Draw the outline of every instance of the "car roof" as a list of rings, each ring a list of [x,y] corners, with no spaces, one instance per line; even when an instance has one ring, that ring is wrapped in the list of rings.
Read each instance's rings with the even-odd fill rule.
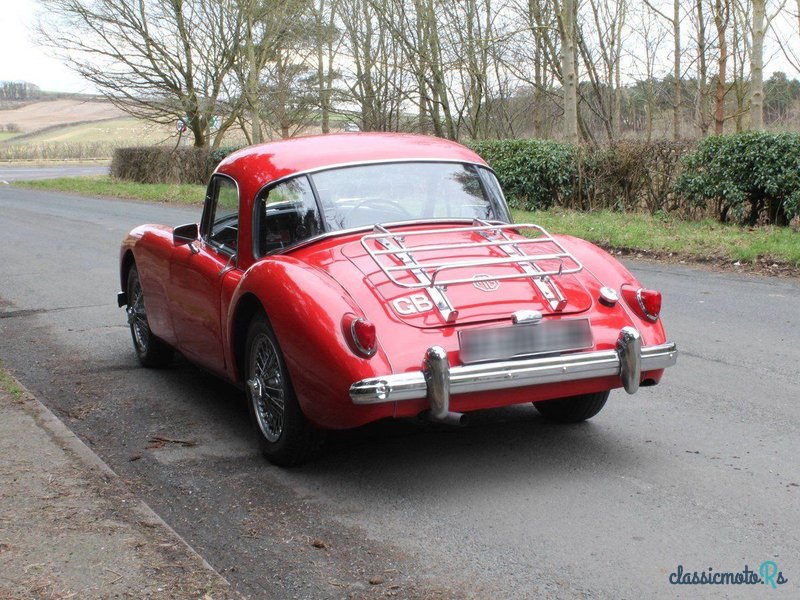
[[[405,161],[418,159],[427,161],[436,160],[486,164],[475,152],[458,143],[430,136],[392,133],[344,133],[302,137],[254,145],[232,153],[218,165],[216,172],[231,176],[241,183],[246,179],[249,188],[259,188],[273,181],[298,173],[354,163]]]

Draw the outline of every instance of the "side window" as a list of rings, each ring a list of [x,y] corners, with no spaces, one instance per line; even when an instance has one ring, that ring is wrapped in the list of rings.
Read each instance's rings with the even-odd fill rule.
[[[219,176],[215,176],[210,187],[204,233],[204,237],[209,244],[229,254],[237,253],[238,242],[239,200],[237,186],[230,178]]]
[[[312,189],[307,177],[301,176],[281,183],[261,193],[257,202],[256,236],[259,256],[286,247],[321,233],[322,229],[320,217]]]

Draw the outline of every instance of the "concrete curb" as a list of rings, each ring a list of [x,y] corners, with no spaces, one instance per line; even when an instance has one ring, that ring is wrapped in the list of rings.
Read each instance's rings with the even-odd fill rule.
[[[38,424],[48,431],[63,448],[74,455],[90,469],[101,475],[108,480],[113,480],[122,487],[128,489],[124,482],[115,471],[96,454],[31,392],[6,370],[6,374],[22,392],[27,401],[24,405],[24,410],[30,410]],[[173,537],[208,570],[215,574],[221,581],[230,587],[230,582],[201,556],[189,543],[168,524],[143,500],[132,494],[136,504],[133,508],[140,513],[145,522],[164,529]]]

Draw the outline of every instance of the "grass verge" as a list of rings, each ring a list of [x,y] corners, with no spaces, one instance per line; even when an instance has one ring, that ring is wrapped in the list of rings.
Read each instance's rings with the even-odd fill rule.
[[[583,238],[605,248],[668,257],[671,253],[674,257],[703,262],[737,262],[746,263],[775,262],[795,268],[800,267],[800,234],[787,227],[767,226],[752,228],[720,223],[714,220],[688,221],[669,215],[624,214],[607,211],[588,213],[555,210],[530,212],[513,210],[515,222],[535,222],[553,233],[568,234]]]
[[[0,391],[5,391],[11,395],[16,400],[21,400],[23,396],[23,391],[13,378],[7,373],[1,360],[0,362]]]
[[[169,202],[181,204],[203,204],[206,188],[199,185],[175,184],[146,184],[118,181],[113,179],[109,176],[97,176],[95,177],[70,177],[51,179],[27,181],[17,181],[13,184],[25,188],[52,191],[59,191],[85,195],[158,202]]]

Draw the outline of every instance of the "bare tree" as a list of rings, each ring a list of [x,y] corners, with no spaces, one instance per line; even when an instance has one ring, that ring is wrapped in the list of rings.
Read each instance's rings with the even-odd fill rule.
[[[314,17],[314,42],[316,53],[316,73],[321,132],[325,134],[330,133],[330,117],[333,99],[333,85],[336,78],[336,72],[334,62],[338,54],[342,39],[336,23],[336,16],[338,8],[338,0],[317,0],[312,9]]]
[[[236,70],[244,101],[250,118],[249,139],[252,143],[260,143],[263,138],[263,131],[261,114],[265,109],[265,100],[262,94],[264,85],[262,78],[268,68],[276,80],[275,74],[279,63],[291,71],[289,67],[291,50],[286,50],[294,45],[306,44],[307,38],[305,24],[300,17],[309,6],[308,0],[285,0],[278,2],[270,0],[237,0],[237,8],[243,25],[241,42],[238,51]],[[276,109],[274,102],[277,95],[268,100],[270,113],[274,114]],[[286,84],[286,79],[277,76],[281,83],[276,85],[274,80],[271,86]],[[285,50],[282,56],[278,57],[278,53],[281,49]]]
[[[764,40],[766,28],[766,0],[752,0],[752,39],[750,73],[751,78],[750,89],[750,125],[752,129],[759,130],[763,129],[763,58]]]
[[[673,139],[678,141],[681,137],[681,130],[680,126],[681,116],[681,98],[683,85],[682,81],[681,60],[681,29],[680,0],[673,0],[673,30],[674,44],[673,67],[674,88],[673,111]]]
[[[673,0],[673,6],[672,15],[669,16],[658,8],[649,0],[644,0],[646,5],[652,12],[671,24],[673,35],[673,54],[672,65],[673,87],[672,114],[672,140],[679,140],[681,137],[681,115],[683,80],[682,75],[681,23],[681,0]]]
[[[312,124],[317,101],[314,69],[311,65],[314,51],[311,47],[297,44],[276,49],[274,59],[268,63],[262,75],[262,84],[259,90],[260,102],[259,107],[265,123],[273,134],[285,139],[299,135]]]
[[[619,135],[621,128],[621,68],[622,46],[628,9],[627,0],[589,0],[585,14],[585,23],[579,22],[577,40],[590,88],[592,94],[582,94],[585,103],[602,125],[609,141],[616,139]]]
[[[561,102],[564,93],[557,94],[554,86],[555,82],[562,83],[562,76],[560,54],[560,6],[556,6],[548,0],[515,0],[510,8],[512,17],[525,25],[512,36],[514,42],[504,60],[505,67],[516,79],[532,88],[533,100],[530,110],[532,114],[533,135],[540,137],[549,137],[552,133],[553,113],[557,111],[561,117]]]
[[[343,82],[345,87],[344,94],[346,101],[356,104],[359,124],[363,131],[397,131],[400,126],[401,109],[406,93],[403,84],[403,51],[398,38],[387,28],[382,26],[381,18],[393,19],[395,4],[386,2],[379,9],[369,0],[341,0],[338,7],[344,34],[343,48],[346,58]]]
[[[706,34],[707,16],[703,0],[694,0],[695,33],[697,58],[696,65],[695,123],[702,137],[707,136],[710,125],[710,117],[708,113],[708,42]]]
[[[645,105],[645,136],[647,141],[651,140],[653,136],[654,122],[659,96],[661,92],[656,72],[659,62],[659,58],[667,32],[665,28],[659,25],[658,17],[666,18],[647,4],[647,8],[636,13],[638,20],[634,26],[637,36],[635,40],[637,51],[632,53],[633,62],[638,65],[639,71],[645,77],[638,83],[642,91]],[[675,134],[674,127],[675,121],[673,117],[673,138]]]
[[[746,2],[735,2],[732,17],[732,28],[733,34],[732,39],[733,85],[736,107],[734,115],[735,123],[735,129],[737,133],[743,131],[743,117],[746,112],[746,103],[748,92],[748,86],[746,80],[745,68],[749,61],[750,47],[749,43],[748,28],[750,17],[751,4]]]
[[[50,47],[65,63],[94,85],[115,104],[131,115],[160,123],[169,123],[178,118],[186,119],[197,147],[207,146],[212,115],[232,105],[222,96],[236,59],[241,30],[240,16],[231,0],[39,0],[43,9],[38,31],[43,44]],[[234,111],[227,110],[225,121],[235,119]]]
[[[750,91],[750,124],[752,129],[761,130],[764,126],[763,112],[764,98],[764,83],[763,79],[764,61],[764,44],[766,33],[773,20],[785,8],[786,0],[779,0],[770,15],[767,11],[767,0],[752,0],[751,50],[750,73],[751,78]]]
[[[561,62],[564,111],[564,136],[567,143],[577,144],[579,140],[578,129],[578,79],[576,67],[576,42],[577,32],[576,21],[577,7],[576,0],[562,0],[561,7],[559,14],[561,41]]]
[[[714,117],[716,134],[723,134],[725,118],[725,99],[728,91],[726,79],[728,54],[727,35],[728,25],[731,18],[731,0],[714,0],[713,16],[717,35],[718,57],[717,61],[718,69],[715,96],[715,104]]]

